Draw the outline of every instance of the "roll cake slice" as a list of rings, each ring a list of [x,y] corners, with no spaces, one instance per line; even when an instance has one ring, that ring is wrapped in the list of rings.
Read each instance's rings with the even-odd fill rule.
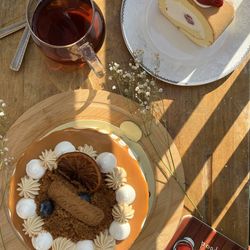
[[[210,6],[212,7],[204,8],[199,6],[192,0],[158,0],[159,7],[162,14],[174,25],[190,39],[196,44],[203,47],[207,47],[213,44],[218,38],[225,30],[232,21],[234,17],[234,7],[230,3],[226,1],[220,8]]]

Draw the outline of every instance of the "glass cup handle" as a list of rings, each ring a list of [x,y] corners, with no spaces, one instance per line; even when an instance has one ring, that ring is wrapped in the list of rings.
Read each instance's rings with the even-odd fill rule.
[[[105,71],[103,66],[93,49],[91,45],[88,42],[79,47],[79,50],[82,54],[84,58],[88,64],[91,69],[93,70],[97,77],[101,78],[105,75]]]

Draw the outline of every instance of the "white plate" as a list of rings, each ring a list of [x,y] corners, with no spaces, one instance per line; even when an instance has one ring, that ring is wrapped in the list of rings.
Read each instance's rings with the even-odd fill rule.
[[[240,63],[248,53],[250,45],[250,0],[234,0],[236,12],[235,18],[231,24],[214,44],[207,48],[202,48],[196,45],[191,41],[168,21],[160,12],[158,6],[158,0],[123,0],[121,12],[121,24],[123,36],[128,49],[132,55],[135,51],[140,50],[144,51],[142,66],[147,72],[163,81],[178,85],[190,86],[206,84],[219,79],[231,73]],[[159,72],[155,75],[156,55],[158,54],[160,58],[160,65]]]

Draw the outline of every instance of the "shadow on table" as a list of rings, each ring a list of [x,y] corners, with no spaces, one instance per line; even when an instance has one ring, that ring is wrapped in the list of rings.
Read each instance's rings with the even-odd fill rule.
[[[168,107],[164,115],[168,123],[168,130],[174,141],[179,146],[185,173],[186,181],[186,189],[191,198],[193,193],[199,194],[204,187],[198,187],[204,183],[196,183],[197,178],[201,179],[201,174],[206,179],[205,184],[205,194],[197,201],[199,209],[203,216],[203,220],[239,243],[245,246],[248,235],[244,234],[239,237],[239,225],[242,232],[248,232],[248,224],[241,225],[237,224],[247,213],[246,207],[240,208],[236,201],[244,202],[248,203],[247,194],[247,173],[248,156],[247,145],[248,131],[247,124],[242,124],[242,117],[247,115],[247,107],[249,100],[249,80],[247,76],[249,72],[242,73],[236,81],[232,83],[239,75],[235,72],[219,81],[208,85],[186,88],[161,84],[166,92],[165,98],[168,104]],[[112,53],[113,49],[124,51],[127,50],[121,35],[116,33],[120,32],[120,3],[106,0],[105,5],[106,13],[105,17],[108,24],[106,40],[106,62],[116,61],[121,64],[127,64],[130,57],[128,53],[120,52]],[[199,216],[186,199],[186,206],[194,215]],[[183,136],[189,136],[187,145],[181,145]],[[175,211],[177,204],[173,204],[171,211],[169,211],[170,217]],[[229,148],[228,156],[225,156],[224,148]],[[157,249],[157,243],[155,243],[155,247],[149,250]],[[206,107],[208,107],[212,112],[208,113]],[[224,155],[220,161],[220,153]],[[227,142],[232,145],[227,147]],[[103,87],[108,89],[108,85]],[[234,213],[238,210],[238,214]],[[211,99],[216,97],[216,100]]]

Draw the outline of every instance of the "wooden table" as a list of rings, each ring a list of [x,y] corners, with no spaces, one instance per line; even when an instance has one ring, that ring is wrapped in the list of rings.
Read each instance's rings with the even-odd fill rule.
[[[250,58],[249,54],[244,62],[229,76],[211,84],[198,87],[179,87],[163,83],[159,84],[164,88],[166,109],[165,116],[168,122],[168,130],[172,136],[182,158],[185,174],[187,191],[202,213],[205,221],[227,236],[246,248],[248,244],[248,155],[249,107],[250,63],[247,63]],[[30,41],[21,70],[17,73],[9,70],[9,64],[15,51],[22,32],[18,32],[0,41],[0,65],[1,69],[0,80],[0,97],[7,101],[9,118],[12,123],[25,111],[38,102],[54,94],[77,88],[107,89],[104,78],[99,80],[92,73],[79,71],[69,72],[53,71],[49,69],[32,41]],[[97,0],[105,16],[107,29],[105,42],[98,55],[106,67],[111,60],[126,64],[130,57],[122,38],[119,21],[121,0]],[[25,10],[25,1],[3,0],[0,3],[0,13],[1,27],[18,20],[24,16]],[[186,200],[183,214],[194,213],[194,207]]]

